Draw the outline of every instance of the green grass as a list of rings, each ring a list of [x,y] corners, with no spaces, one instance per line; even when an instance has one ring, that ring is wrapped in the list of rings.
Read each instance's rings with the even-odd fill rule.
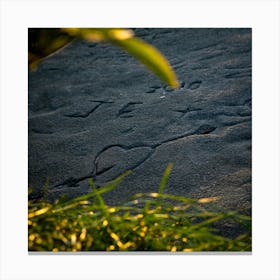
[[[104,187],[97,189],[92,180],[89,181],[93,192],[67,201],[62,198],[53,203],[49,203],[45,200],[38,202],[29,201],[28,210],[28,245],[29,251],[50,251],[54,252],[63,251],[167,251],[175,252],[208,251],[251,251],[251,218],[231,211],[227,212],[218,209],[212,205],[217,198],[192,199],[164,193],[164,187],[172,166],[168,165],[157,193],[136,194],[127,202],[117,205],[107,205],[101,196],[116,187],[127,173],[121,176]],[[239,236],[233,239],[220,236],[216,228],[217,223],[228,222],[244,227],[245,231]]]

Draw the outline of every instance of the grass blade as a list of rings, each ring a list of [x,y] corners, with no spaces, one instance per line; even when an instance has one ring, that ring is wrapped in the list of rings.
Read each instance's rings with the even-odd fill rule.
[[[166,185],[166,183],[171,172],[173,167],[173,163],[169,163],[165,171],[160,184],[159,190],[159,194],[162,194],[164,189]]]

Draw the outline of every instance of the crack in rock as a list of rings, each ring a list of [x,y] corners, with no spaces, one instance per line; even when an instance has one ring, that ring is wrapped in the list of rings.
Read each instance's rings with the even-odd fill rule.
[[[94,161],[94,176],[97,182],[101,181],[104,182],[110,181],[126,171],[127,170],[133,170],[147,160],[151,155],[153,151],[150,147],[146,146],[130,147],[119,145],[110,145],[101,150],[96,157]]]
[[[175,137],[162,141],[153,145],[145,145],[140,143],[128,146],[120,145],[113,145],[107,146],[100,151],[96,157],[94,161],[94,169],[93,174],[97,179],[102,175],[110,173],[109,178],[111,180],[115,178],[125,171],[128,170],[132,170],[138,167],[151,157],[155,150],[155,149],[164,144],[170,143],[183,138],[194,135],[203,135],[208,134],[214,131],[216,127],[206,124],[204,124],[194,131]]]
[[[129,102],[123,106],[119,111],[117,115],[117,117],[121,117],[124,118],[129,117],[133,117],[133,115],[126,116],[122,116],[125,114],[130,113],[135,110],[135,105],[140,105],[144,103],[142,102]]]
[[[65,114],[66,117],[79,118],[86,118],[88,117],[98,109],[101,105],[106,104],[114,103],[114,102],[98,100],[90,100],[90,102],[92,102],[99,103],[93,107],[93,108],[88,111],[84,113],[77,112],[70,114]]]

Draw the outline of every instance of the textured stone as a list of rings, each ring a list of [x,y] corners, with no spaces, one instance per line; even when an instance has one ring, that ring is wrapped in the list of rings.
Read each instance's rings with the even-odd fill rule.
[[[169,162],[173,162],[174,166],[165,190],[169,193],[194,197],[221,196],[220,205],[230,209],[248,209],[251,203],[251,29],[135,29],[136,35],[153,44],[167,57],[175,70],[182,86],[176,91],[162,83],[133,58],[112,45],[91,43],[77,40],[43,62],[36,71],[29,73],[29,185],[33,190],[32,198],[38,198],[42,196],[44,184],[49,177],[49,198],[54,199],[65,193],[71,197],[89,192],[88,179],[93,177],[99,187],[130,168],[133,172],[125,178],[120,186],[104,197],[110,203],[119,203],[135,193],[157,191],[164,171]]]

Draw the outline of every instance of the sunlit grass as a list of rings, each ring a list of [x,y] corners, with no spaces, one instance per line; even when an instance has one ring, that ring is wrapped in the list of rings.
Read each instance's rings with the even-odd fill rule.
[[[93,181],[89,181],[92,188],[92,192],[74,199],[66,201],[61,199],[52,204],[46,201],[36,202],[29,201],[28,226],[29,230],[28,239],[29,251],[50,251],[54,252],[63,251],[157,251],[183,252],[204,251],[251,251],[251,218],[234,212],[214,211],[209,205],[219,198],[204,198],[197,200],[164,193],[164,187],[168,176],[171,170],[170,164],[164,174],[158,193],[137,194],[125,203],[117,205],[107,205],[102,196],[117,186],[126,174],[121,176],[103,188],[97,189]],[[215,229],[215,223],[226,220],[240,224],[246,229],[243,234],[234,239],[226,238],[218,234]]]

